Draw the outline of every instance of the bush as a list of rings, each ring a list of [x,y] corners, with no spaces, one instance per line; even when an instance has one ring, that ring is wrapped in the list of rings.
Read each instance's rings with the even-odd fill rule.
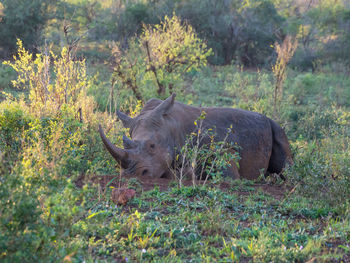
[[[31,54],[19,43],[19,53],[14,62],[6,62],[17,71],[18,77],[13,83],[17,88],[29,91],[29,98],[17,100],[10,97],[0,104],[0,215],[0,260],[6,262],[51,261],[62,261],[67,257],[79,257],[82,244],[76,236],[80,228],[76,224],[88,211],[86,198],[92,193],[87,188],[77,189],[73,182],[81,176],[100,171],[107,173],[115,171],[108,153],[104,151],[102,143],[98,143],[97,121],[111,123],[113,119],[105,115],[94,112],[95,106],[93,99],[84,94],[89,85],[84,62],[73,60],[65,47],[59,57],[50,52],[37,55],[33,62]],[[92,191],[98,192],[92,187]]]
[[[3,262],[25,262],[42,260],[44,258],[50,259],[51,254],[54,247],[50,241],[51,231],[44,223],[41,217],[42,213],[38,196],[27,187],[20,176],[2,174],[0,181],[0,246],[1,250],[0,259]]]
[[[32,121],[32,117],[26,112],[26,108],[23,101],[17,102],[4,101],[0,105],[0,152],[2,152],[4,158],[3,162],[7,170],[11,170],[14,163],[19,159],[19,155],[22,148],[23,139],[22,136],[24,130],[28,129],[31,121]]]
[[[14,62],[6,61],[3,63],[12,67],[18,75],[17,79],[11,82],[16,88],[29,91],[30,109],[37,116],[57,116],[65,112],[74,116],[80,111],[80,117],[85,116],[92,116],[94,104],[93,100],[86,96],[86,89],[90,84],[89,79],[86,74],[85,61],[74,61],[71,54],[67,48],[63,48],[60,57],[53,54],[48,48],[43,55],[38,53],[34,61],[33,56],[23,47],[22,40],[17,40],[18,50],[18,57],[14,57]],[[50,60],[53,60],[53,68]]]
[[[135,39],[130,42],[129,49],[124,53],[119,46],[115,46],[113,52],[115,58],[114,69],[114,79],[120,81],[123,88],[131,89],[133,93],[138,100],[144,100],[155,96],[164,98],[174,91],[182,91],[180,83],[183,83],[183,75],[191,71],[196,71],[207,64],[207,58],[211,53],[211,49],[208,50],[205,43],[199,39],[191,26],[183,23],[174,14],[172,18],[166,16],[161,24],[154,26],[144,26],[143,30],[138,43]]]
[[[159,22],[158,18],[152,14],[152,8],[149,3],[143,3],[141,2],[137,3],[133,3],[131,0],[126,6],[122,13],[118,16],[117,29],[120,35],[118,37],[120,40],[138,35],[142,32],[143,26],[145,24],[154,24]]]
[[[330,205],[338,205],[345,204],[346,200],[350,197],[350,139],[350,112],[339,109],[333,109],[331,112],[335,120],[327,126],[313,127],[314,130],[318,130],[322,134],[318,140],[309,141],[303,140],[301,136],[294,146],[296,147],[295,164],[289,168],[288,173],[290,180],[295,185],[299,194],[324,202]],[[329,122],[328,118],[324,118]]]
[[[14,78],[15,80],[15,71],[10,67],[1,64],[0,67],[0,91],[7,90],[12,87],[11,82]],[[1,97],[1,93],[0,95]]]

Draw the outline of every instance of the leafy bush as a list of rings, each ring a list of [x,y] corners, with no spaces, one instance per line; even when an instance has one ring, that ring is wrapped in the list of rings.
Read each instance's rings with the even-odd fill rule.
[[[0,105],[0,150],[3,154],[3,161],[5,166],[7,170],[11,170],[13,163],[19,159],[19,154],[22,148],[23,139],[22,136],[23,131],[29,128],[32,118],[26,111],[26,108],[23,101],[17,102],[4,101]]]
[[[139,42],[132,41],[127,52],[123,52],[118,46],[115,46],[113,52],[115,57],[114,74],[114,78],[119,80],[124,88],[131,89],[136,98],[140,100],[156,96],[163,98],[169,95],[169,93],[180,90],[183,79],[183,75],[190,71],[196,71],[207,64],[207,57],[211,54],[211,50],[207,50],[206,44],[198,38],[196,34],[190,25],[182,24],[174,14],[172,18],[166,16],[161,24],[153,27],[148,26],[144,26]],[[155,91],[153,87],[157,87]]]
[[[18,55],[13,62],[7,61],[3,63],[10,66],[16,71],[18,75],[17,79],[12,81],[14,87],[24,90],[29,90],[30,109],[38,116],[49,116],[47,115],[58,116],[62,108],[72,112],[70,114],[77,114],[79,109],[81,115],[87,116],[91,115],[93,105],[93,101],[85,96],[86,88],[90,84],[87,75],[86,77],[85,61],[73,61],[70,53],[67,48],[63,48],[60,57],[55,56],[50,50],[46,50],[46,54],[37,54],[36,59],[32,60],[32,54],[25,50],[21,40],[18,40]],[[54,59],[54,65],[53,70],[51,67],[51,59]],[[80,100],[84,98],[84,103]]]
[[[196,179],[203,180],[205,185],[209,178],[218,182],[223,176],[227,175],[226,169],[235,167],[235,169],[239,166],[238,162],[240,158],[238,153],[239,147],[232,143],[227,142],[227,139],[233,131],[232,132],[232,127],[228,128],[225,137],[222,141],[216,141],[217,134],[215,132],[212,128],[206,130],[203,124],[203,122],[206,116],[204,110],[194,123],[196,128],[186,139],[184,145],[179,152],[175,159],[175,168],[173,174],[179,183],[179,186],[182,187],[184,178],[188,177],[192,179],[193,186],[196,186]]]
[[[1,215],[0,222],[0,244],[1,250],[0,259],[4,262],[23,262],[37,260],[44,258],[50,258],[52,252],[53,246],[50,240],[50,234],[51,230],[46,226],[41,218],[42,214],[40,207],[40,203],[37,194],[27,187],[21,177],[7,174],[2,174],[0,182],[0,211]]]
[[[140,2],[134,3],[130,1],[126,4],[125,8],[120,15],[115,18],[119,20],[117,23],[117,29],[120,35],[119,38],[120,39],[133,37],[135,34],[139,35],[142,31],[144,24],[154,24],[159,22],[157,17],[153,15],[153,11],[152,8],[151,3],[144,2]]]
[[[11,82],[15,77],[15,71],[10,67],[1,64],[0,67],[0,90],[7,90],[12,87]]]
[[[350,133],[350,112],[339,109],[335,109],[330,112],[334,117],[334,121],[326,126],[313,127],[314,131],[319,131],[322,135],[316,140],[307,142],[307,141],[299,139],[295,144],[296,149],[295,164],[289,168],[288,175],[295,186],[299,194],[313,198],[316,200],[321,200],[331,205],[341,204],[345,204],[346,200],[350,197],[349,187],[350,187]],[[329,115],[324,119],[329,121]],[[311,129],[311,126],[305,129]]]
[[[19,54],[14,61],[6,63],[16,70],[18,78],[12,82],[17,88],[28,90],[30,98],[17,100],[9,97],[0,104],[0,170],[2,174],[0,181],[0,212],[1,216],[0,231],[1,260],[6,262],[27,261],[62,261],[66,256],[77,254],[81,248],[81,242],[75,239],[79,228],[75,224],[86,212],[86,199],[91,193],[87,188],[77,189],[73,182],[83,174],[88,175],[97,171],[111,172],[115,170],[110,161],[110,157],[102,148],[102,143],[98,144],[97,121],[109,123],[113,120],[106,115],[95,113],[95,105],[93,99],[84,94],[89,85],[84,62],[73,60],[65,47],[59,57],[51,53],[37,55],[33,62],[31,54],[25,50],[19,40]]]
[[[350,95],[349,89],[347,88],[350,82],[346,73],[341,73],[335,74],[331,69],[313,73],[292,73],[295,77],[286,80],[286,86],[285,90],[287,96],[292,96],[295,105],[308,105],[312,104],[322,106],[329,106],[335,104],[341,106],[349,107]]]

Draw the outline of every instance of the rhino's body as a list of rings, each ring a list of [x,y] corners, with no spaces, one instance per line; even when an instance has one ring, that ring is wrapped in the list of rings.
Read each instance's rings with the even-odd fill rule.
[[[226,141],[236,143],[239,147],[239,170],[232,161],[231,167],[224,171],[226,175],[236,178],[256,179],[261,173],[281,173],[286,163],[292,163],[290,147],[286,135],[280,126],[265,116],[257,113],[239,109],[225,108],[200,108],[187,105],[175,101],[173,96],[164,101],[153,99],[147,102],[140,115],[133,119],[121,113],[117,113],[124,125],[130,129],[131,140],[124,137],[124,149],[117,148],[108,140],[100,128],[100,134],[107,148],[116,159],[121,162],[125,172],[140,175],[163,176],[169,174],[169,169],[174,159],[176,149],[181,149],[185,142],[186,136],[196,129],[194,122],[200,116],[202,111],[206,113],[202,125],[202,129],[213,129],[216,141],[223,141],[227,135]],[[227,133],[231,126],[233,132]]]

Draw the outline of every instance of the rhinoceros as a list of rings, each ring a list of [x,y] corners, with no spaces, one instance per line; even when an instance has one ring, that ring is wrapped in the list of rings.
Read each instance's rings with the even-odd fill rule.
[[[240,156],[239,165],[232,164],[223,171],[224,175],[236,178],[257,179],[262,172],[266,175],[273,173],[281,174],[286,164],[292,164],[292,156],[288,140],[284,131],[276,122],[261,114],[240,109],[215,107],[194,107],[175,101],[175,93],[165,100],[149,99],[137,117],[133,118],[117,110],[117,115],[125,128],[129,128],[131,139],[123,136],[124,149],[116,147],[106,136],[100,125],[99,132],[103,142],[109,152],[121,165],[123,173],[136,176],[169,177],[171,173],[171,169],[178,150],[184,145],[187,135],[191,134],[196,128],[195,122],[204,110],[206,116],[202,122],[202,129],[215,129],[215,141],[226,140],[239,146],[238,150]],[[226,133],[231,126],[233,131],[229,134]]]

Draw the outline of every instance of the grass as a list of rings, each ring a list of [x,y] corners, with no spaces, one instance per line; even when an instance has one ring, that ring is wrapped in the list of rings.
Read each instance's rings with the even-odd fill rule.
[[[238,185],[233,183],[236,187],[223,190],[216,186],[196,187],[170,188],[166,191],[160,191],[158,187],[140,194],[124,207],[111,205],[108,199],[96,206],[86,219],[82,219],[79,223],[85,226],[81,236],[92,261],[149,262],[212,262],[216,261],[223,262],[289,262],[293,261],[302,262],[312,259],[322,262],[332,259],[336,260],[349,257],[349,237],[350,223],[348,219],[338,217],[331,208],[312,206],[309,199],[303,199],[293,195],[288,196],[289,190],[284,193],[286,198],[272,195],[267,191],[261,190],[254,184],[249,182]]]
[[[88,75],[92,76],[99,72],[96,78],[88,82],[87,91],[94,96],[94,101],[86,96],[84,102],[83,121],[79,120],[74,109],[76,103],[60,108],[58,116],[38,117],[40,112],[31,110],[31,102],[6,100],[0,104],[0,260],[6,262],[36,261],[41,262],[285,262],[350,262],[350,220],[349,185],[350,119],[348,86],[350,79],[346,74],[323,71],[312,73],[289,72],[290,76],[286,81],[283,103],[276,116],[273,110],[273,78],[270,72],[245,71],[235,66],[206,68],[201,72],[189,72],[184,81],[184,94],[178,94],[179,100],[197,105],[237,107],[262,113],[277,120],[285,129],[292,146],[295,164],[286,170],[287,183],[276,177],[271,177],[259,182],[240,180],[211,180],[208,185],[194,187],[187,185],[179,189],[176,181],[171,182],[169,187],[153,179],[139,180],[122,178],[122,184],[135,189],[138,195],[125,206],[119,206],[113,203],[111,197],[112,187],[119,187],[119,170],[114,167],[115,163],[104,149],[97,131],[98,122],[108,127],[108,135],[116,144],[121,145],[121,129],[114,116],[100,112],[108,110],[109,82],[110,73],[104,66],[89,64]],[[122,108],[136,114],[141,107],[130,94],[130,90],[121,90],[116,83],[116,99]],[[6,68],[2,68],[0,74],[4,89],[8,89],[12,76]]]

